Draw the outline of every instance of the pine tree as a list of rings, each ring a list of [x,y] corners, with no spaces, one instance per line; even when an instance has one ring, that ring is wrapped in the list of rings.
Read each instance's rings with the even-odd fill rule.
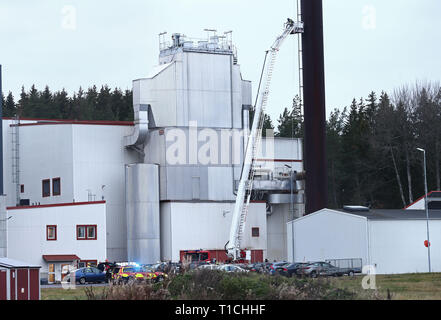
[[[298,138],[303,137],[303,118],[299,101],[299,97],[297,96],[293,99],[293,103],[291,109],[285,108],[283,112],[279,117],[278,122],[279,123],[277,137],[285,137]]]
[[[18,115],[20,118],[25,116],[27,108],[28,110],[29,108],[29,96],[25,90],[24,86],[23,88],[22,86],[20,97],[17,108]]]
[[[133,94],[131,90],[125,90],[125,92],[122,98],[122,104],[119,110],[119,120],[122,121],[133,121],[134,119],[133,106]]]
[[[112,109],[112,100],[111,89],[106,85],[102,86],[100,91],[97,97],[97,103],[96,108],[94,114],[94,120],[116,120],[115,116]]]
[[[267,130],[271,130],[272,132],[274,129],[274,125],[273,127],[272,121],[269,115],[265,114],[264,115],[263,125],[262,132],[262,137],[266,137],[267,135]]]
[[[53,106],[58,109],[57,114],[59,114],[61,119],[75,119],[75,115],[73,113],[72,106],[72,102],[70,98],[69,100],[68,94],[63,87],[62,91],[60,91],[56,92],[53,96]]]
[[[9,93],[6,99],[3,104],[3,117],[15,117],[16,113],[16,106],[12,92],[9,92]]]

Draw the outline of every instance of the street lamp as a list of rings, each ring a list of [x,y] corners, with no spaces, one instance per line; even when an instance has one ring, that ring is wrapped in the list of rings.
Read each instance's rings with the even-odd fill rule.
[[[431,272],[431,268],[430,249],[429,228],[429,219],[428,204],[427,200],[428,192],[427,183],[426,164],[426,153],[425,149],[419,148],[417,148],[417,150],[423,152],[424,158],[424,169],[425,189],[425,199],[426,219],[427,239],[428,257],[429,273]]]

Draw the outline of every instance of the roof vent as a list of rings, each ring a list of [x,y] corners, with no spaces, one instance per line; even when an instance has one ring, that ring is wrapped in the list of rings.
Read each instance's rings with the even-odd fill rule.
[[[369,208],[364,206],[358,206],[347,205],[342,208],[346,211],[353,212],[365,212],[369,211]]]

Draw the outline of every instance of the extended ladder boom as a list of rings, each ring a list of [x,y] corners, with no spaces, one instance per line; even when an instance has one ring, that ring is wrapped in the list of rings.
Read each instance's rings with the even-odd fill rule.
[[[278,51],[285,39],[291,34],[303,33],[303,23],[288,19],[288,21],[284,26],[284,31],[276,40],[266,54],[269,55],[269,59],[265,66],[262,90],[258,98],[258,102],[255,109],[253,124],[248,140],[244,161],[233,214],[230,232],[229,241],[226,245],[227,255],[237,261],[240,257],[241,242],[244,230],[246,218],[251,197],[254,174],[254,163],[261,140],[265,109],[268,100],[270,85]]]

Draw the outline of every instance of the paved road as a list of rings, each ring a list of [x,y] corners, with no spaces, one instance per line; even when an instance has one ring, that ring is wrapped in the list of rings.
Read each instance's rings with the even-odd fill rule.
[[[82,285],[80,284],[76,284],[77,289],[78,288],[87,287],[102,287],[110,285],[106,283],[93,284],[91,283],[89,284]],[[53,284],[49,285],[41,285],[41,288],[44,289],[55,289],[62,288],[64,287],[60,284]]]

